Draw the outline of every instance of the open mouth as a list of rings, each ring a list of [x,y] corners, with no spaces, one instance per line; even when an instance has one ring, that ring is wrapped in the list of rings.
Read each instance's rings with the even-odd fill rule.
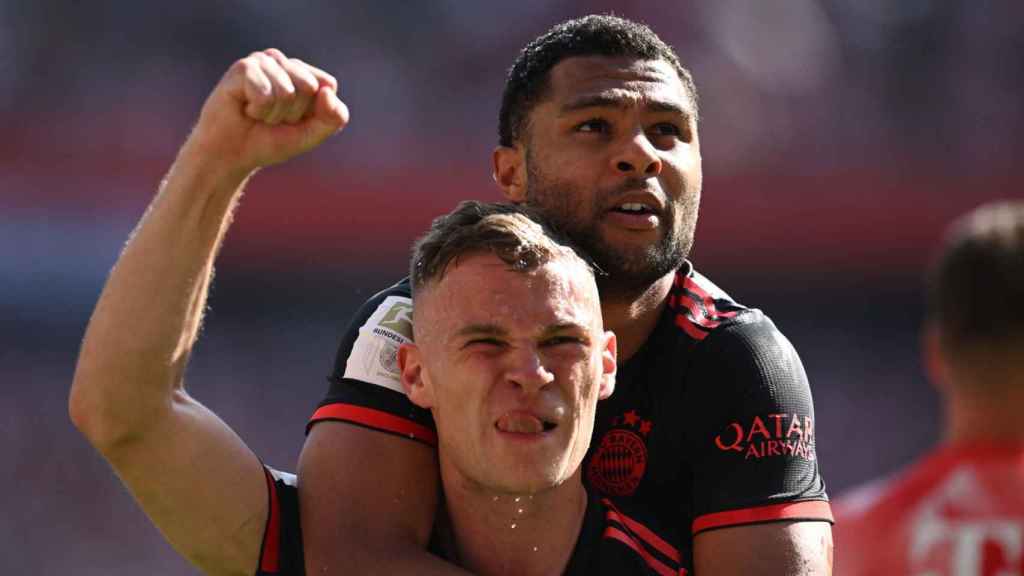
[[[612,208],[612,211],[625,214],[636,215],[644,215],[655,214],[656,212],[653,208],[642,203],[634,202],[631,202],[620,204]]]
[[[495,427],[498,431],[507,433],[528,435],[545,433],[553,430],[557,427],[557,423],[550,421],[529,413],[523,412],[510,412],[501,416],[495,423]]]

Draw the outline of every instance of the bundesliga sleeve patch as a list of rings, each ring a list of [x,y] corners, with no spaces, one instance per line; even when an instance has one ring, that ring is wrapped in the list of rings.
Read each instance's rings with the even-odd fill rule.
[[[359,330],[358,336],[348,357],[343,378],[358,380],[391,389],[404,394],[405,392],[401,384],[397,356],[399,345],[412,341],[412,302],[409,297],[389,296],[379,306]]]

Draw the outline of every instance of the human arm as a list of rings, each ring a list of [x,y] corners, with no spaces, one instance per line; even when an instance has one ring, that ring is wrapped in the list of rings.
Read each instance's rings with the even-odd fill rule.
[[[418,442],[346,422],[324,421],[313,427],[302,450],[299,462],[299,489],[306,572],[318,575],[354,574],[406,574],[427,575],[466,574],[466,572],[426,551],[437,508],[439,479],[435,449]]]
[[[710,530],[697,534],[694,540],[694,573],[698,575],[733,576],[764,574],[769,575],[814,576],[832,574],[833,556],[833,544],[830,524],[823,521],[778,521],[769,523],[742,525]]]
[[[314,147],[345,124],[348,112],[335,95],[336,81],[326,73],[273,51],[252,54],[232,65],[205,102],[199,120],[109,276],[86,330],[69,399],[70,416],[77,427],[110,463],[162,534],[181,554],[210,574],[253,574],[267,514],[267,486],[260,462],[222,420],[189,395],[183,383],[186,364],[199,332],[215,258],[246,180],[257,168],[281,162]]]
[[[702,575],[762,574],[831,575],[832,555],[831,514],[818,468],[813,405],[805,372],[796,351],[768,319],[755,312],[746,320],[717,330],[700,343],[691,378],[700,383],[686,404],[694,407],[689,448],[696,457],[693,503],[695,518],[693,526],[695,572]]]

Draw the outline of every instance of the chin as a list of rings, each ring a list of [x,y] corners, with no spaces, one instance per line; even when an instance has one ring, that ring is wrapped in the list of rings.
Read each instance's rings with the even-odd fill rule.
[[[539,478],[535,479],[525,480],[506,487],[504,491],[514,494],[519,494],[530,495],[543,493],[559,485],[560,483],[548,478]]]
[[[558,468],[550,465],[531,469],[520,469],[514,472],[496,479],[490,484],[499,491],[514,494],[537,494],[554,488],[565,482],[570,475],[560,473]]]

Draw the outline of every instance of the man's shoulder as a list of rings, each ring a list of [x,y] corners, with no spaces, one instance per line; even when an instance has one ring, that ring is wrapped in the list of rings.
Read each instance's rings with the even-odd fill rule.
[[[774,324],[761,310],[743,305],[707,277],[697,271],[688,263],[676,272],[668,297],[665,312],[666,319],[671,321],[675,338],[680,345],[687,346],[703,342],[714,334],[718,340],[724,337],[719,335],[728,332],[759,330],[776,330]]]
[[[1024,514],[1024,498],[1018,489],[1024,477],[1021,466],[1024,462],[1024,445],[994,445],[973,443],[964,445],[939,447],[893,474],[854,487],[837,498],[835,505],[837,519],[843,522],[882,526],[896,521],[895,514],[904,514],[932,506],[937,515],[955,512],[957,516],[996,514],[1012,511],[1017,515]],[[968,509],[961,509],[966,502]]]
[[[750,408],[771,412],[780,407],[779,400],[801,414],[811,415],[807,376],[795,347],[779,330],[770,318],[757,309],[742,305],[688,264],[677,272],[661,319],[643,347],[620,373],[625,380],[631,377],[673,382],[679,385],[658,385],[659,394],[681,392],[687,395],[684,403],[708,416],[720,412],[719,405],[731,416],[737,397],[752,402],[762,398],[766,401]],[[780,397],[779,390],[787,393]]]
[[[331,380],[337,381],[344,379],[366,382],[390,389],[404,395],[398,376],[397,359],[398,346],[413,341],[411,287],[407,277],[379,292],[367,300],[351,320],[348,330],[343,336],[337,353],[335,370]]]
[[[858,485],[846,491],[834,501],[835,516],[843,523],[871,524],[876,525],[895,522],[894,516],[914,508],[950,475],[963,460],[943,449],[935,449],[892,473],[874,479]]]
[[[377,336],[389,337],[399,343],[412,340],[412,299],[411,286],[408,276],[392,285],[374,294],[361,308],[354,319],[352,328],[356,328],[362,332],[375,332]]]
[[[307,424],[307,432],[315,423],[326,420],[338,420],[416,440],[432,446],[437,445],[430,412],[409,402],[401,382],[397,355],[402,345],[413,341],[411,286],[409,280],[405,278],[369,298],[354,315],[340,339],[335,356],[334,367],[328,379],[330,386],[326,395]]]
[[[765,359],[781,360],[798,372],[802,372],[801,364],[792,344],[762,310],[739,303],[709,279],[688,265],[677,271],[659,328],[652,336],[649,346],[659,354],[670,355],[677,359],[686,359],[686,364],[720,365],[729,371],[729,365],[737,366],[758,363]]]
[[[390,298],[404,298],[411,302],[411,297],[412,293],[411,284],[409,277],[405,277],[383,289],[377,292],[367,300],[364,306],[372,305],[376,305]]]

